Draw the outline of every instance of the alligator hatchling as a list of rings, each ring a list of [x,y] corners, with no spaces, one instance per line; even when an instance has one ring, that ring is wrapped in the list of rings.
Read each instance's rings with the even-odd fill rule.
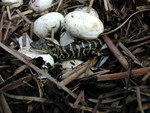
[[[100,39],[89,40],[85,40],[81,41],[73,42],[65,46],[60,46],[56,44],[51,41],[44,38],[40,38],[37,42],[33,42],[29,45],[31,45],[31,49],[33,49],[38,52],[43,53],[47,53],[54,57],[56,57],[58,59],[59,63],[63,63],[61,62],[67,60],[71,59],[75,59],[84,57],[89,55],[98,56],[102,56],[102,53],[100,53],[99,54],[98,49],[102,47],[102,43]]]

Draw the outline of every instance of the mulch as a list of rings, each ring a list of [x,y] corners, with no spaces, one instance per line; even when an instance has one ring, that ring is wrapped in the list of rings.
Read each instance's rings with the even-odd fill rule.
[[[150,24],[150,0],[62,0],[62,2],[54,0],[53,4],[46,9],[38,13],[37,13],[28,8],[28,0],[24,0],[24,4],[17,8],[9,9],[10,3],[4,3],[0,2],[0,69],[0,113],[67,113],[141,113],[149,113],[150,111],[150,61],[150,32],[149,28]],[[99,38],[108,46],[109,57],[102,66],[95,70],[90,71],[90,67],[94,65],[96,57],[87,57],[84,61],[84,63],[73,69],[64,73],[60,73],[59,66],[56,68],[46,72],[41,69],[43,62],[42,58],[32,59],[18,52],[20,46],[16,38],[23,36],[24,42],[27,34],[33,41],[37,41],[40,38],[33,31],[33,22],[39,17],[47,13],[56,11],[64,15],[72,11],[76,8],[83,6],[88,6],[90,11],[91,6],[97,11],[100,19],[103,23],[105,28],[104,33],[100,34]],[[61,32],[55,34],[55,36],[60,37]],[[82,74],[84,74],[83,78],[76,78]],[[39,79],[42,74],[46,78]],[[65,75],[66,78],[62,80]]]

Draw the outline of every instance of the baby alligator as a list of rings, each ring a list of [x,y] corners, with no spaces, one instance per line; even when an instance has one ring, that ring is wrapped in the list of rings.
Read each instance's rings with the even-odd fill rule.
[[[42,38],[40,39],[38,40],[40,41],[34,42],[33,42],[30,44],[32,48],[33,49],[38,52],[43,53],[47,53],[54,57],[56,57],[59,61],[60,63],[65,60],[71,59],[75,59],[84,57],[89,55],[100,56],[102,55],[98,52],[98,49],[102,47],[102,43],[100,39],[88,40],[90,41],[86,40],[82,41],[74,42],[65,46],[60,46],[56,44],[49,40]]]

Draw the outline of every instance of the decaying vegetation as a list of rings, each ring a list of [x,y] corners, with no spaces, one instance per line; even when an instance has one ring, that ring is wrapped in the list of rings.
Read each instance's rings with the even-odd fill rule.
[[[28,0],[24,0],[24,4],[20,8],[9,9],[9,3],[5,3],[0,2],[0,55],[0,112],[3,113],[27,113],[25,112],[34,113],[86,113],[90,112],[95,113],[148,113],[150,112],[150,71],[150,32],[149,28],[150,24],[150,0],[66,0],[56,1],[49,7],[37,14],[28,8]],[[81,65],[72,70],[65,73],[56,73],[58,68],[54,71],[44,72],[41,68],[43,61],[38,59],[34,60],[18,52],[19,46],[16,38],[23,36],[25,41],[25,35],[27,32],[32,40],[38,40],[39,37],[36,36],[33,31],[33,22],[40,16],[49,12],[57,11],[64,15],[78,7],[88,6],[89,8],[93,7],[98,12],[99,16],[105,27],[104,33],[99,36],[108,47],[110,51],[110,57],[99,69],[89,74],[90,67],[94,65],[96,57],[87,60]],[[40,75],[44,75],[46,79],[38,79]],[[76,77],[84,73],[84,78],[78,78]],[[55,35],[59,36],[59,33]],[[60,79],[64,77],[64,80]]]

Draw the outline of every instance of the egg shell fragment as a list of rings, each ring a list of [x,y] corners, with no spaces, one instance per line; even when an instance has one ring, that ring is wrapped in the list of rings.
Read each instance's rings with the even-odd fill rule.
[[[34,32],[38,35],[42,37],[44,37],[50,35],[50,34],[53,29],[55,33],[63,26],[64,18],[65,17],[61,14],[57,12],[50,12],[52,13],[48,13],[38,18],[34,23]]]
[[[99,19],[96,17],[84,12],[80,11],[75,11],[71,12],[65,16],[64,22],[64,26],[67,31],[68,32],[74,37],[80,38],[83,39],[87,39],[87,40],[91,39],[95,39],[103,32],[104,28],[103,24],[100,19]]]
[[[53,0],[33,0],[35,1],[31,0],[30,0],[29,5],[29,7],[35,11],[36,12],[40,12],[42,10],[46,8],[52,4]]]
[[[44,54],[33,51],[30,51],[30,46],[26,46],[18,50],[20,53],[24,54],[29,57],[31,58],[35,58],[42,57],[45,62],[48,63],[49,63],[53,66],[54,65],[54,61],[53,57],[48,54]]]
[[[10,9],[15,8],[13,7],[18,7],[23,4],[23,0],[2,0],[2,2],[9,2],[14,3],[16,4],[10,5]],[[17,1],[19,3],[16,3]]]
[[[65,46],[73,42],[74,42],[74,37],[73,37],[67,32],[63,32],[60,37],[60,44],[61,46]]]
[[[80,60],[66,60],[65,62],[64,60],[62,64],[63,68],[71,69],[76,67],[82,63],[84,62]]]
[[[97,12],[94,8],[91,8],[89,14],[98,18],[99,18],[99,16]],[[88,7],[79,7],[74,10],[75,11],[79,11],[86,12],[87,14],[88,10]]]

